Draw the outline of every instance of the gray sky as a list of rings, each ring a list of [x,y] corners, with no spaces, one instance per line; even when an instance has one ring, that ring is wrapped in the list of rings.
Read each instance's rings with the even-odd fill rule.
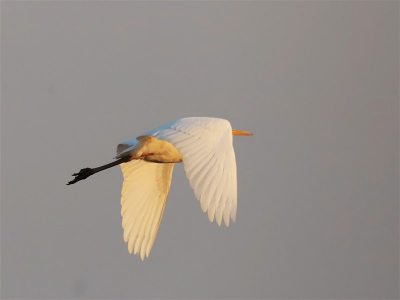
[[[399,5],[398,1],[216,2],[1,2],[1,298],[372,298],[399,298],[399,108]],[[84,167],[94,167],[111,161],[118,143],[175,119],[190,116],[206,116],[227,118],[234,128],[254,132],[254,137],[235,137],[234,142],[238,168],[238,210],[236,223],[227,228],[209,222],[190,188],[181,165],[175,168],[170,194],[159,233],[149,258],[142,262],[138,256],[129,255],[123,239],[119,204],[122,175],[117,167],[72,186],[64,185],[73,178],[69,175]]]

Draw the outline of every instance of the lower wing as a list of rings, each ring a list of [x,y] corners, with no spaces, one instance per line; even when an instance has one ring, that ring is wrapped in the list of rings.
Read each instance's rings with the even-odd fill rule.
[[[122,226],[124,230],[124,239],[128,244],[129,253],[140,254],[142,260],[148,256],[154,243],[162,218],[170,187],[172,174],[175,163],[169,163],[161,164],[148,162],[141,160],[135,160],[121,164],[124,180],[121,195],[121,204]]]

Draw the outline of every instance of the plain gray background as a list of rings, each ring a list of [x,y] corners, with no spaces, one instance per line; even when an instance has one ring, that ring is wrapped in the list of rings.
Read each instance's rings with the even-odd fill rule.
[[[1,2],[1,297],[9,298],[399,298],[399,126],[399,5],[398,1],[278,2]],[[119,201],[122,178],[119,168],[110,169],[76,185],[66,186],[71,174],[84,167],[94,167],[111,161],[118,143],[175,119],[189,116],[211,116],[229,119],[233,128],[254,132],[254,137],[238,137],[234,139],[238,170],[238,213],[236,223],[227,228],[209,222],[190,188],[181,165],[175,168],[170,194],[159,233],[149,258],[142,262],[139,257],[128,254],[127,245],[123,242]]]

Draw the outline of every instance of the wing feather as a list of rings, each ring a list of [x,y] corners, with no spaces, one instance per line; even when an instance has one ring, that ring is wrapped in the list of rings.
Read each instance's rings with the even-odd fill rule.
[[[219,226],[221,225],[223,212],[225,208],[225,206],[230,194],[231,182],[229,176],[230,175],[228,175],[226,183],[225,183],[223,191],[221,196],[219,200],[216,204],[216,211],[215,216],[217,223]]]
[[[208,206],[208,216],[211,223],[214,220],[216,208],[216,203],[218,199],[222,196],[223,188],[222,188],[215,190],[214,193],[210,199],[210,202]],[[224,173],[220,178],[219,185],[222,187],[226,186],[225,185],[226,177]]]
[[[196,197],[200,202],[201,207],[204,212],[208,211],[208,217],[212,223],[215,216],[218,226],[224,217],[224,223],[228,226],[230,217],[235,222],[237,203],[236,166],[235,156],[232,143],[232,129],[230,124],[227,120],[212,118],[185,118],[170,123],[153,131],[148,133],[161,140],[165,140],[171,143],[182,155],[186,175],[194,192]]]
[[[134,160],[127,163],[120,164],[124,178],[123,188],[121,194],[121,204],[122,226],[124,229],[124,241],[128,243],[128,249],[130,253],[134,252],[136,254],[140,252],[141,259],[143,260],[145,256],[148,256],[154,243],[162,217],[171,182],[172,173],[175,163],[168,163],[162,164],[147,162],[140,160]]]
[[[223,185],[220,184],[225,180],[223,169],[220,165],[219,165],[215,175],[215,181],[211,182],[215,185],[213,186],[207,186],[207,189],[203,188],[202,192],[201,204],[210,210],[211,208],[213,198],[216,202],[218,198],[219,199],[223,189]],[[216,190],[215,186],[221,186],[221,188]]]
[[[209,147],[203,140],[195,149],[190,149],[195,147],[182,147],[181,152],[188,152],[190,153],[186,153],[187,155],[187,159],[190,158],[195,158],[203,153],[208,153],[210,152]],[[189,152],[189,150],[193,150],[191,151]]]
[[[208,163],[206,167],[198,172],[189,180],[191,186],[194,190],[195,195],[197,199],[201,201],[202,198],[204,198],[204,193],[209,184],[213,179],[217,180],[219,178],[215,178],[211,177],[211,174],[216,171],[216,169],[213,165],[213,161],[215,161],[216,160],[212,160],[212,161]],[[209,173],[210,171],[210,175],[206,175]]]
[[[206,173],[202,174],[202,178],[198,182],[198,186],[197,184],[196,190],[198,190],[200,194],[200,201],[203,211],[206,212],[207,210],[208,204],[209,206],[211,196],[215,193],[216,188],[221,178],[220,178],[222,169],[220,165],[217,164],[217,166],[214,166],[206,171]]]

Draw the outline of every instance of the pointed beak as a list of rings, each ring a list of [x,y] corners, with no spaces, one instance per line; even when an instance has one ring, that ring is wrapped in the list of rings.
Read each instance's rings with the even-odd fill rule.
[[[252,136],[253,134],[249,132],[238,130],[232,130],[232,135],[236,136],[234,135],[248,136]]]

